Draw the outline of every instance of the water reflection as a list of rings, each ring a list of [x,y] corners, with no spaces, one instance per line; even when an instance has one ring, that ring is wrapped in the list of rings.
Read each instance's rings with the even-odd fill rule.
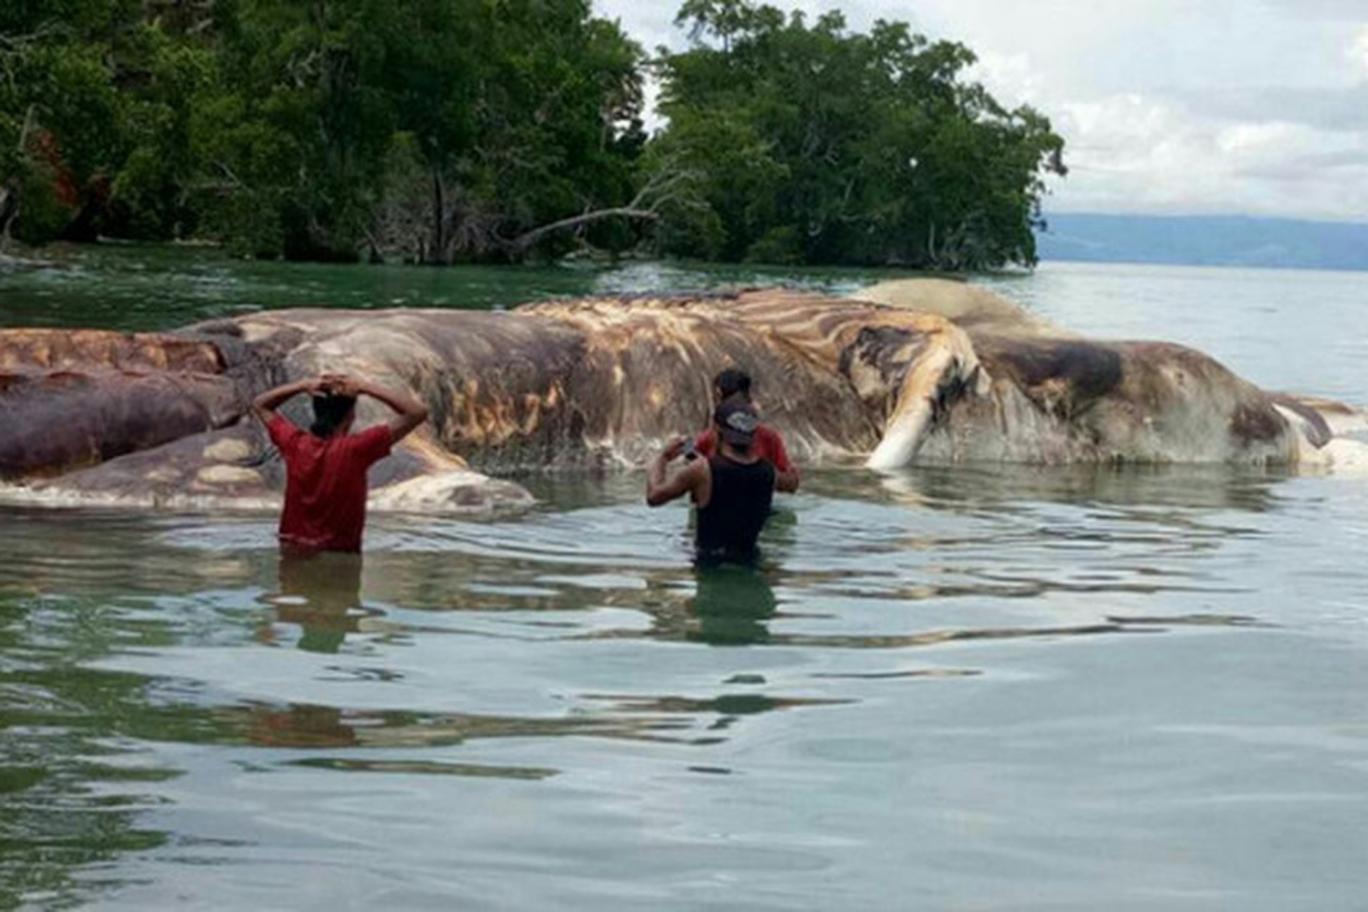
[[[1262,513],[1277,505],[1276,486],[1296,474],[1294,470],[1281,466],[1080,464],[1044,466],[986,464],[924,465],[887,473],[850,472],[814,474],[818,491],[866,499],[889,500],[907,506],[960,510],[1015,509],[1039,501],[1143,508],[1146,518],[1187,517],[1195,510],[1226,509]]]
[[[612,267],[559,266],[467,266],[445,270],[352,264],[281,263],[233,260],[218,251],[147,245],[96,248],[56,244],[45,247],[41,263],[0,260],[0,291],[5,292],[0,322],[17,326],[96,326],[115,329],[162,330],[203,320],[287,307],[416,307],[489,309],[556,297],[782,284],[841,293],[881,279],[908,275],[900,270],[820,268],[814,269],[634,262]]]
[[[278,567],[279,593],[266,599],[274,605],[277,621],[299,625],[302,631],[297,647],[304,650],[323,653],[337,653],[347,634],[357,632],[364,618],[383,615],[378,609],[366,610],[361,603],[361,593],[363,560],[360,554],[330,552],[312,553],[281,549]],[[262,640],[269,640],[274,636],[270,627],[262,630]]]
[[[691,605],[694,623],[686,638],[719,646],[756,644],[768,641],[771,636],[766,622],[775,615],[777,602],[773,589],[760,568],[729,564],[701,566],[696,570],[696,591]]]
[[[0,909],[27,904],[70,906],[89,882],[78,882],[77,871],[129,851],[144,851],[166,844],[170,834],[147,825],[142,812],[157,805],[156,786],[177,773],[147,762],[123,737],[125,714],[131,715],[147,700],[145,679],[88,670],[75,663],[82,644],[80,613],[85,606],[0,596]]]
[[[587,713],[582,711],[567,716],[543,717],[457,713],[429,713],[406,710],[367,710],[314,705],[243,705],[219,708],[214,715],[224,727],[234,732],[233,740],[261,747],[314,748],[387,748],[448,747],[479,739],[538,738],[573,736],[629,740],[677,742],[690,740],[684,735],[695,723],[679,715],[684,708],[659,706],[656,712],[642,716],[642,707],[633,702]]]
[[[451,763],[436,761],[370,759],[356,758],[313,757],[287,762],[287,766],[347,772],[370,772],[377,773],[434,775],[531,780],[542,780],[558,774],[557,770],[540,767],[516,767],[466,763]]]
[[[543,506],[518,520],[484,523],[375,516],[366,563],[281,561],[270,517],[136,516],[111,512],[0,510],[0,905],[269,906],[285,894],[320,907],[367,903],[500,908],[670,906],[687,883],[701,908],[895,907],[914,883],[935,908],[1004,907],[1025,894],[1052,908],[1195,905],[1351,908],[1362,894],[1364,722],[1352,697],[1364,691],[1366,490],[1357,483],[1230,467],[923,467],[884,477],[852,468],[812,471],[765,534],[768,567],[695,573],[679,518],[639,506],[639,475],[548,475],[524,479]],[[51,269],[0,277],[9,321],[157,328],[269,306],[489,305],[556,294],[701,284],[688,272],[652,264],[610,271],[378,270],[234,263],[153,251],[106,254],[98,248]],[[1170,334],[1173,313],[1198,314],[1199,347],[1233,344],[1231,366],[1269,385],[1356,398],[1368,360],[1349,351],[1362,291],[1262,271],[1233,296],[1193,284],[1171,301],[1071,292],[1044,269],[1029,281],[1047,315],[1079,329]],[[1265,284],[1285,289],[1293,346],[1248,304]],[[1164,276],[1128,270],[1125,295]]]
[[[1082,690],[1101,680],[1088,655],[1163,663],[1184,638],[1247,635],[1251,641],[1297,625],[1259,589],[1284,585],[1278,561],[1264,558],[1282,523],[1320,529],[1322,504],[1267,474],[1240,471],[980,470],[920,470],[889,478],[858,472],[814,472],[766,533],[763,566],[692,568],[678,516],[657,515],[638,504],[637,478],[552,480],[553,502],[522,518],[492,522],[434,522],[377,515],[367,556],[277,554],[270,519],[17,511],[0,521],[0,598],[10,606],[0,620],[0,833],[32,844],[0,873],[3,886],[86,882],[86,869],[130,848],[163,859],[186,843],[235,833],[236,810],[211,819],[175,816],[185,798],[219,800],[217,778],[236,778],[237,788],[285,795],[355,791],[347,773],[431,778],[423,793],[496,785],[536,789],[538,802],[578,787],[588,769],[616,778],[649,762],[664,770],[727,773],[753,783],[757,751],[778,771],[795,769],[767,738],[812,741],[814,756],[865,756],[877,743],[896,753],[905,717],[959,700],[990,708],[1017,684],[1041,687],[1064,665]],[[847,725],[857,718],[868,744],[847,749]],[[453,791],[432,815],[451,811]]]

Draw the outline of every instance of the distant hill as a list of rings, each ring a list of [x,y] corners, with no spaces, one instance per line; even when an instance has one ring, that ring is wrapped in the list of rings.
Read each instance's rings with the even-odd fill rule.
[[[1321,269],[1368,270],[1368,224],[1231,216],[1153,216],[1059,213],[1046,216],[1047,231],[1037,233],[1038,253],[1042,261],[1056,260]]]

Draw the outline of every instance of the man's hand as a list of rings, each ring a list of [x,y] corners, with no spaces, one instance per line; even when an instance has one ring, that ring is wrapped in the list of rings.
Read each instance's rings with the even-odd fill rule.
[[[648,468],[646,490],[646,500],[649,506],[659,506],[687,493],[693,493],[696,497],[709,481],[710,476],[706,461],[701,460],[685,463],[671,474],[667,465],[683,452],[690,438],[682,436],[674,436],[652,461]]]
[[[317,381],[319,392],[330,395],[342,396],[356,399],[362,391],[362,383],[350,375],[334,373],[328,373],[320,376]]]
[[[315,394],[321,378],[312,378],[282,385],[259,395],[253,400],[252,407],[255,414],[263,424],[269,424],[276,416],[275,409],[293,396],[303,393]]]
[[[429,413],[426,407],[407,393],[394,391],[370,382],[360,380],[350,375],[326,375],[334,385],[334,393],[355,398],[363,395],[378,400],[399,414],[388,423],[393,444],[398,442],[427,420]]]
[[[671,461],[678,457],[683,451],[689,439],[681,435],[671,438],[662,451],[661,456],[665,462]]]

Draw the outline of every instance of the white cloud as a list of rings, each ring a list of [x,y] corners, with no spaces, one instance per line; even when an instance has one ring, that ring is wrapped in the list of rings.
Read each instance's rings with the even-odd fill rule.
[[[1127,212],[1186,214],[1234,213],[1340,219],[1362,217],[1368,210],[1368,134],[1321,130],[1305,124],[1261,121],[1222,122],[1198,115],[1174,100],[1129,94],[1064,106],[1058,125],[1071,139],[1071,173],[1067,180],[1055,183],[1049,208],[1058,211]]]
[[[1006,104],[1029,103],[1048,115],[1065,140],[1069,177],[1053,181],[1047,210],[1255,214],[1368,219],[1368,0],[1127,0],[1123,3],[1088,0],[917,0],[766,0],[773,5],[814,14],[840,7],[853,29],[865,29],[877,18],[905,20],[930,37],[963,41],[980,57],[971,74]],[[680,48],[686,39],[672,24],[678,0],[595,0],[598,10],[615,17],[648,48],[664,42]]]
[[[1215,145],[1220,152],[1238,157],[1276,156],[1288,149],[1305,141],[1312,131],[1307,127],[1285,122],[1260,122],[1256,123],[1239,123],[1216,130]]]
[[[1368,78],[1368,24],[1364,24],[1358,31],[1349,51],[1349,57],[1352,65],[1356,67],[1359,77]]]
[[[1032,66],[1028,53],[1003,54],[988,51],[978,54],[978,61],[969,72],[970,78],[980,82],[1000,101],[1010,108],[1023,104],[1032,104],[1042,95],[1042,77]]]

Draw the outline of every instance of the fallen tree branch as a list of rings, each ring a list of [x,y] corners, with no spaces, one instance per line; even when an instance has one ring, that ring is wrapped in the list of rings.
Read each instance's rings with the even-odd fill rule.
[[[626,205],[587,211],[539,226],[510,239],[495,237],[495,241],[511,256],[518,257],[523,255],[542,239],[558,231],[577,228],[595,222],[613,218],[658,222],[662,217],[662,211],[667,205],[674,204],[689,208],[696,208],[707,205],[689,197],[688,188],[702,176],[691,169],[673,170],[661,169],[652,175]]]
[[[538,227],[509,240],[502,242],[504,247],[514,254],[523,254],[544,237],[552,233],[609,218],[621,217],[642,220],[658,221],[661,215],[653,209],[643,209],[626,206],[597,210],[558,220]]]

